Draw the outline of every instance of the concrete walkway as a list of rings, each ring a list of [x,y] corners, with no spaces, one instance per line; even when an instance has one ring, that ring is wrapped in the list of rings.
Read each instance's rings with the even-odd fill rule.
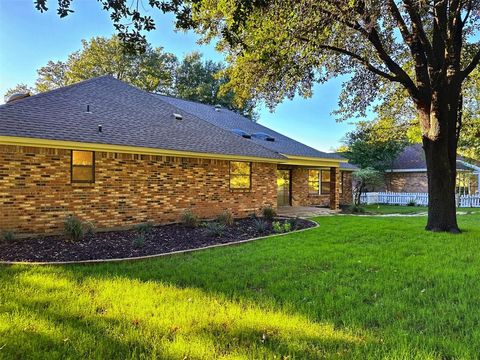
[[[284,217],[293,217],[308,218],[312,217],[330,215],[337,214],[339,210],[331,210],[327,208],[314,207],[298,206],[279,206],[277,210],[277,215]]]

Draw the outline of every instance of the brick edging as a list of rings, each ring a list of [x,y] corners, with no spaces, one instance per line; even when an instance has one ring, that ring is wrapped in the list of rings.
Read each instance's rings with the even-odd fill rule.
[[[136,257],[123,258],[107,259],[82,260],[76,261],[40,262],[3,261],[0,261],[0,265],[65,265],[84,264],[107,263],[112,262],[112,263],[142,260],[155,258],[188,253],[215,248],[241,244],[278,236],[283,236],[291,234],[298,233],[317,228],[320,224],[310,219],[303,219],[310,222],[315,225],[309,228],[291,231],[286,233],[275,234],[243,240],[220,244],[211,245],[203,247],[183,250],[174,251],[170,252]]]

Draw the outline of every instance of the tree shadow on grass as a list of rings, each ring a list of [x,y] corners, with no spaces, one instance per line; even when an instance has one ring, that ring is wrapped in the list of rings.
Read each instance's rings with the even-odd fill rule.
[[[287,356],[300,359],[314,359],[326,357],[330,354],[345,354],[344,358],[368,341],[345,330],[336,330],[329,324],[316,323],[300,315],[292,315],[270,308],[263,308],[250,301],[238,302],[194,288],[180,288],[176,286],[118,276],[81,277],[79,273],[63,268],[43,268],[41,272],[46,281],[42,284],[32,268],[17,267],[8,269],[11,280],[8,291],[2,294],[0,325],[0,337],[5,345],[0,352],[0,357],[13,358],[125,358],[140,357],[170,359],[207,359],[216,357],[269,358]],[[63,286],[55,286],[56,281]]]

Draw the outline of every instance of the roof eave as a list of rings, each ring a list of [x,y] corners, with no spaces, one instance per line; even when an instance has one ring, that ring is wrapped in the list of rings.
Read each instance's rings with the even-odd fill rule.
[[[340,167],[340,163],[346,163],[349,161],[345,159],[324,158],[318,157],[309,157],[293,155],[285,154],[280,154],[288,159],[280,163],[287,165],[311,166],[314,167]]]
[[[283,158],[271,158],[231,154],[209,153],[167,149],[132,146],[112,144],[94,143],[73,141],[57,140],[37,138],[6,136],[0,136],[0,144],[4,145],[23,146],[53,148],[72,150],[81,150],[96,151],[111,152],[135,154],[147,155],[168,156],[224,160],[243,161],[271,163],[282,163],[286,160]]]

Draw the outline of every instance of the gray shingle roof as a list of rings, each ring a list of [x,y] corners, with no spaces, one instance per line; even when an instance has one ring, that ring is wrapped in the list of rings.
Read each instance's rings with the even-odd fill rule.
[[[164,101],[200,118],[210,123],[229,131],[233,129],[240,129],[250,134],[261,132],[266,133],[275,138],[275,141],[271,142],[259,139],[251,138],[251,142],[262,146],[266,148],[279,153],[288,155],[342,160],[343,158],[336,154],[321,152],[257,123],[253,122],[245,117],[227,109],[221,107],[220,111],[216,111],[214,106],[186,100],[177,98],[160,95],[155,95]]]
[[[405,170],[415,170],[424,171],[426,168],[426,163],[425,154],[421,144],[415,144],[405,147],[404,149],[397,157],[393,163],[392,170],[398,171]],[[459,156],[457,159],[457,170],[472,170],[472,168],[466,165],[461,161],[470,162]]]
[[[174,150],[280,159],[285,158],[272,150],[238,136],[175,106],[159,97],[124,83],[110,76],[103,76],[45,93],[40,94],[0,106],[0,135],[118,145],[145,147]],[[175,120],[173,113],[180,113],[184,120]],[[98,127],[101,123],[103,131],[99,134]],[[89,104],[91,113],[86,113]]]

